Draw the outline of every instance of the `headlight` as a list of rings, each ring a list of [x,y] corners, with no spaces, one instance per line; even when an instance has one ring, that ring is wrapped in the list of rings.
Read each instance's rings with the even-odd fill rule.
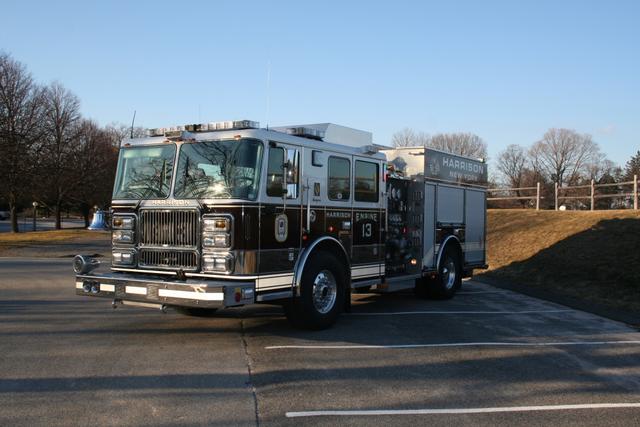
[[[230,244],[230,238],[229,234],[223,233],[218,233],[204,232],[203,237],[202,243],[204,247],[227,248]]]
[[[135,217],[131,216],[114,215],[112,222],[112,229],[120,229],[133,230],[135,225]]]
[[[230,248],[232,243],[232,217],[228,216],[211,216],[205,215],[202,219],[202,245],[203,249],[214,248]]]
[[[229,218],[211,217],[203,217],[203,231],[229,232],[230,228],[230,222]]]
[[[230,254],[214,254],[210,255],[204,255],[202,259],[203,263],[203,271],[212,272],[223,272],[228,273],[233,271],[234,265],[234,257]]]
[[[128,265],[132,265],[134,262],[134,253],[130,251],[112,251],[112,264]]]
[[[112,233],[112,242],[115,243],[119,243],[132,244],[134,240],[134,233],[133,231],[125,230],[114,230]]]

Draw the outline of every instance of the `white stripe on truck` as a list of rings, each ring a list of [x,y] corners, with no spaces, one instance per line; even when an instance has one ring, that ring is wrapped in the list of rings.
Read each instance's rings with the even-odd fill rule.
[[[115,285],[111,284],[100,284],[100,291],[109,292],[115,292]]]
[[[216,301],[223,301],[224,297],[223,293],[212,292],[212,293],[195,292],[187,291],[164,289],[159,289],[158,294],[161,297],[169,297],[178,298],[199,300]]]
[[[147,294],[147,290],[145,287],[127,286],[126,287],[126,293],[130,294],[141,295],[145,295]]]

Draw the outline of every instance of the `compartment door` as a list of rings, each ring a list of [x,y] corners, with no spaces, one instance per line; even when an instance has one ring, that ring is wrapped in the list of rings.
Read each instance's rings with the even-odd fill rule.
[[[424,210],[423,239],[423,259],[422,261],[423,267],[428,269],[435,268],[435,239],[436,217],[436,185],[427,183],[425,186]]]
[[[485,245],[486,205],[485,200],[486,192],[477,190],[466,189],[465,218],[466,227],[465,232],[465,241],[464,245],[465,261],[466,264],[485,264]]]

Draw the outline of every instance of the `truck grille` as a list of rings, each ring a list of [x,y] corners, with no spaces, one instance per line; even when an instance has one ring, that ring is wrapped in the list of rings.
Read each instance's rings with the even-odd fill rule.
[[[195,210],[153,210],[149,209],[140,211],[140,246],[164,246],[184,248],[197,248],[199,230],[199,213]]]
[[[193,251],[156,250],[152,249],[141,249],[139,257],[141,267],[156,267],[178,269],[187,269],[192,270],[197,268],[198,264],[197,253]]]

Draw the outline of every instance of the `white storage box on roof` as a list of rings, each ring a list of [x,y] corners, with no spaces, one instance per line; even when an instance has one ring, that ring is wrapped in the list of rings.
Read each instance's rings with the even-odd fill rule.
[[[292,133],[290,129],[309,129],[317,131],[316,135],[322,135],[322,140],[326,142],[354,147],[360,147],[370,145],[372,144],[372,134],[373,133],[331,123],[321,123],[319,124],[311,124],[276,127],[273,130],[286,133]]]

